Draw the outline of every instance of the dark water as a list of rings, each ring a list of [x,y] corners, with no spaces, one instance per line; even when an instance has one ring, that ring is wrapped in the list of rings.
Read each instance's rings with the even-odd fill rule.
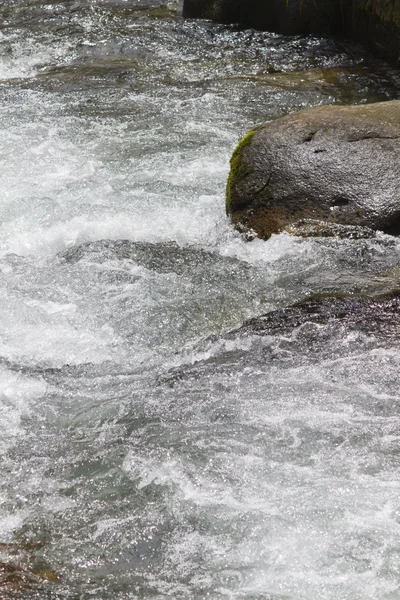
[[[304,240],[283,234],[265,242],[245,243],[225,217],[224,194],[229,158],[237,141],[250,127],[302,107],[335,103],[364,103],[400,97],[399,75],[348,43],[311,37],[293,38],[181,19],[179,3],[74,1],[58,2],[7,0],[0,6],[0,295],[0,598],[22,599],[327,600],[396,600],[400,598],[399,411],[398,375],[400,354],[397,332],[383,338],[375,331],[309,325],[269,336],[225,335],[246,319],[288,305],[313,292],[387,292],[399,286],[399,240],[381,234],[370,240]]]

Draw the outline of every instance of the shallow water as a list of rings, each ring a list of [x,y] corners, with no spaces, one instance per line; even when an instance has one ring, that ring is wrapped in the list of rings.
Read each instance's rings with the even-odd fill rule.
[[[400,97],[399,75],[348,43],[311,37],[293,38],[181,19],[179,4],[158,2],[6,0],[0,8],[0,191],[0,447],[2,471],[0,482],[0,598],[52,599],[313,600],[391,600],[400,598],[399,493],[399,345],[395,335],[382,339],[375,333],[310,327],[271,337],[226,336],[246,319],[288,305],[314,292],[386,292],[399,287],[399,240],[382,234],[371,240],[304,240],[284,234],[248,243],[229,226],[224,207],[224,190],[232,151],[239,138],[252,126],[302,107],[336,103],[364,103]]]

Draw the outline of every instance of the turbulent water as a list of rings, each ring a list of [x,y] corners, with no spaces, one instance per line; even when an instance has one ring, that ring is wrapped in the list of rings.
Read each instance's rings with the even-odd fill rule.
[[[334,600],[400,600],[399,388],[400,346],[395,334],[381,339],[376,332],[337,330],[314,324],[267,336],[225,335],[250,318],[288,305],[314,292],[385,292],[400,286],[399,240],[382,234],[371,240],[305,240],[284,234],[248,243],[231,228],[224,211],[224,190],[231,152],[248,128],[302,107],[333,103],[364,103],[399,97],[399,76],[348,43],[317,38],[290,38],[199,21],[182,21],[178,4],[159,5],[151,0],[3,0],[0,9],[0,296],[0,598],[15,599]]]

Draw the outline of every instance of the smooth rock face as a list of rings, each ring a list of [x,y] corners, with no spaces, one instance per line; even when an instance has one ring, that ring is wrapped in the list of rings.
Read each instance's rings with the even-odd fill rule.
[[[328,106],[309,109],[285,116],[252,131],[243,139],[233,154],[227,188],[227,212],[239,229],[246,231],[252,230],[260,237],[267,238],[273,233],[278,233],[302,219],[313,219],[330,223],[366,227],[394,234],[400,233],[400,100],[359,106]]]

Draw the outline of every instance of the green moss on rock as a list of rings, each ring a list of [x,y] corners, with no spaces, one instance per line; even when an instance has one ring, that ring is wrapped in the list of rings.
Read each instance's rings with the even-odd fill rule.
[[[258,128],[253,128],[242,138],[234,151],[230,161],[230,172],[228,178],[226,190],[226,211],[229,215],[235,207],[234,204],[234,188],[240,181],[252,173],[253,169],[246,166],[243,162],[243,149],[250,144],[257,129]]]
[[[366,105],[315,107],[287,115],[258,128],[249,132],[240,142],[232,156],[230,173],[227,185],[226,208],[235,228],[250,238],[256,236],[266,239],[285,230],[291,234],[307,237],[369,238],[378,230],[397,236],[400,231],[400,192],[398,175],[400,140],[400,100]]]

